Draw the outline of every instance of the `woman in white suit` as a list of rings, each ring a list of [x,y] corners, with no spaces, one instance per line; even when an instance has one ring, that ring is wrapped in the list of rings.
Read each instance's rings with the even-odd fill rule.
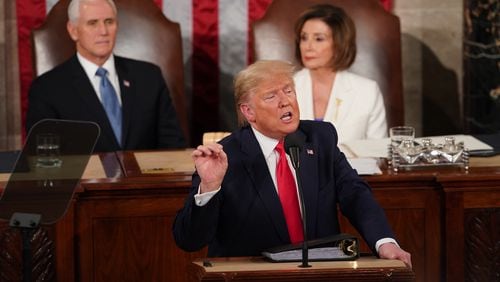
[[[339,134],[339,143],[360,139],[372,139],[383,138],[387,136],[387,127],[386,116],[383,98],[377,83],[374,81],[347,71],[354,61],[356,55],[355,28],[353,21],[341,8],[326,4],[322,4],[311,7],[303,13],[296,23],[295,28],[295,44],[297,60],[305,67],[297,73],[294,78],[301,119],[327,121],[334,124]]]

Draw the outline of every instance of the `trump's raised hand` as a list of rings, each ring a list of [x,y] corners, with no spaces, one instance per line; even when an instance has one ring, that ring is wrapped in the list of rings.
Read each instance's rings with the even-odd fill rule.
[[[203,193],[209,192],[218,189],[221,185],[228,166],[227,156],[223,149],[222,145],[215,143],[212,144],[200,145],[192,152],[192,158],[195,164],[196,169],[201,179],[200,188],[200,192]]]

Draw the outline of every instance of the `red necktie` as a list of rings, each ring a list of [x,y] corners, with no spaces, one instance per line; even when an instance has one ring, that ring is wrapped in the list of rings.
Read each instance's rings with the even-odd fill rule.
[[[283,209],[291,242],[296,243],[303,241],[303,235],[302,222],[298,200],[295,180],[289,167],[283,145],[283,141],[280,141],[275,149],[279,154],[279,160],[276,169],[276,174],[279,198]]]

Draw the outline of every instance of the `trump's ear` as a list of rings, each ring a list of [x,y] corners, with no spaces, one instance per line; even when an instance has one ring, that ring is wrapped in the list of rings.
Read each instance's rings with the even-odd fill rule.
[[[246,120],[250,123],[255,122],[255,113],[253,109],[249,104],[243,103],[244,104],[240,104],[239,108],[241,113],[242,113]]]

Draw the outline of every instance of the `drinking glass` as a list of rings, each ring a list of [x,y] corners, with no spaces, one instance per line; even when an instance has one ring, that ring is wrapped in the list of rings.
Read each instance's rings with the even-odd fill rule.
[[[409,126],[398,126],[394,127],[391,127],[389,131],[389,135],[391,140],[391,144],[394,148],[399,147],[401,143],[405,140],[413,140],[415,135],[415,130],[413,127]]]
[[[37,159],[36,166],[44,168],[50,168],[61,167],[62,161],[60,158],[60,137],[55,134],[38,134],[36,137],[36,149]]]

